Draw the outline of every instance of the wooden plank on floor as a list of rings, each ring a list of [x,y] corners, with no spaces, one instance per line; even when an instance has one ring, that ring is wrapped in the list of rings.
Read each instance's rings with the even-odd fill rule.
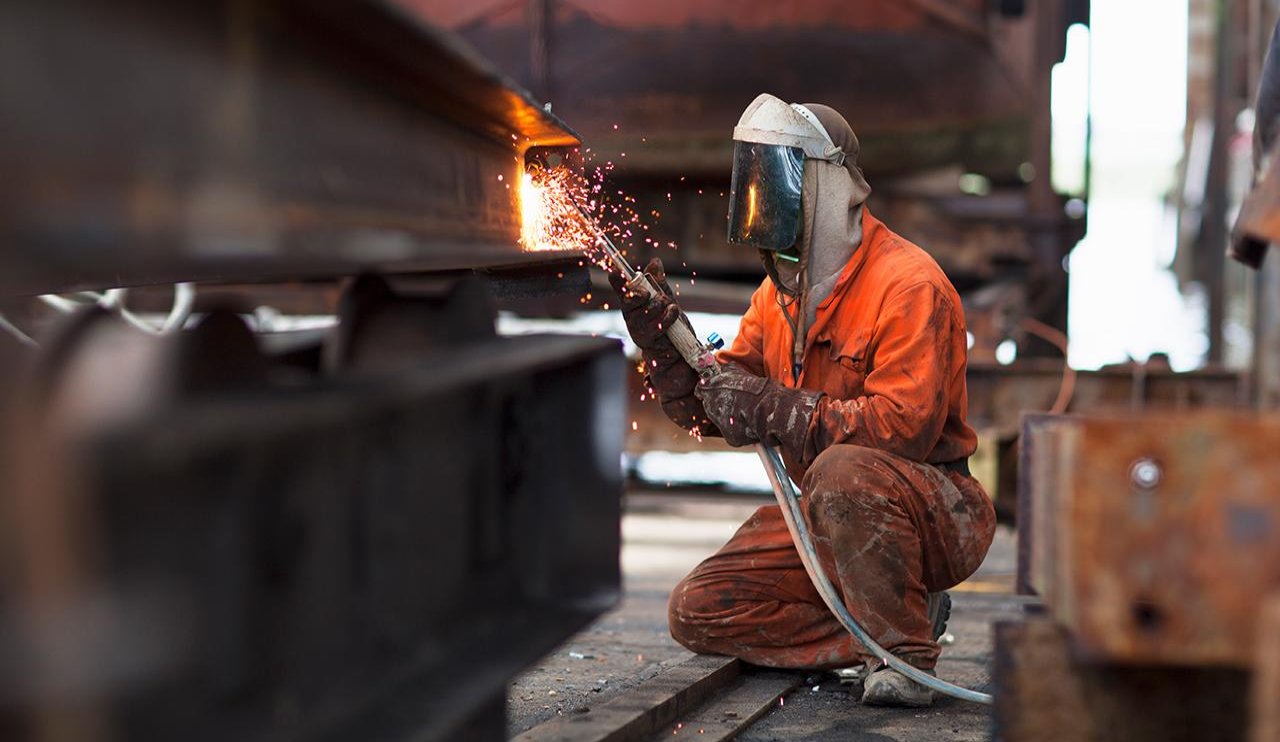
[[[631,742],[645,739],[658,730],[688,714],[711,695],[734,681],[741,674],[742,664],[738,659],[708,655],[698,655],[643,683],[630,691],[586,712],[566,715],[548,721],[514,738],[520,742]]]
[[[734,738],[754,722],[779,704],[779,699],[794,690],[801,682],[802,676],[796,673],[761,672],[744,675],[724,692],[716,695],[687,715],[667,724],[649,738],[649,742],[657,742],[687,736],[700,742],[725,742]]]

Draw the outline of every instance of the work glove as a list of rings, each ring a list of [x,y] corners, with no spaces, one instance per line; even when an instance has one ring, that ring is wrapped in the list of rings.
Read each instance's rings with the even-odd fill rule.
[[[618,296],[623,317],[631,337],[642,353],[647,384],[656,394],[663,410],[669,419],[686,429],[698,428],[703,435],[716,434],[694,392],[700,377],[687,363],[666,335],[666,330],[680,320],[681,314],[660,259],[654,257],[643,271],[660,290],[659,295],[650,298],[628,291],[624,276],[610,272],[608,276],[611,285]]]
[[[786,387],[779,383],[751,373],[737,363],[723,365],[720,374],[703,380],[695,390],[695,395],[702,403],[705,412],[727,442],[734,446],[764,442],[770,445],[781,445],[785,451],[798,460],[802,458],[816,408],[823,393],[810,390]]]

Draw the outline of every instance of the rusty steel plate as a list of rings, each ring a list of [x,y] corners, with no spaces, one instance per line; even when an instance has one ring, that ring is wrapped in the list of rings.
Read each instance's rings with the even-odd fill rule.
[[[1041,515],[1027,514],[1038,527],[1037,539],[1048,532],[1047,552],[1033,545],[1043,562],[1032,573],[1054,616],[1069,629],[1086,656],[1111,662],[1248,666],[1255,646],[1255,629],[1262,599],[1280,585],[1280,480],[1280,417],[1204,411],[1180,415],[1078,419],[1059,424],[1045,440],[1055,448],[1042,467],[1051,470],[1031,504]],[[1042,450],[1031,462],[1045,461]]]

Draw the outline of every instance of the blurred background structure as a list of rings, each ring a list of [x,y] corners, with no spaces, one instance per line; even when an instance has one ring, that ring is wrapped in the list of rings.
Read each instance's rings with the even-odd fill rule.
[[[747,102],[764,89],[787,100],[823,102],[846,114],[860,138],[859,160],[874,188],[873,210],[902,233],[932,251],[961,291],[984,297],[972,313],[995,314],[994,308],[1017,304],[1016,312],[1065,330],[1067,293],[1063,260],[1085,231],[1087,178],[1079,177],[1067,194],[1054,191],[1052,180],[1050,73],[1063,56],[1068,26],[1088,23],[1088,2],[960,2],[759,3],[491,2],[468,4],[407,0],[402,4],[459,33],[578,128],[598,159],[613,162],[609,181],[638,199],[641,213],[661,213],[641,251],[660,255],[707,281],[759,282],[759,261],[753,253],[728,246],[724,234],[732,128]],[[975,331],[975,356],[993,361],[1000,330]],[[697,301],[697,285],[685,289],[687,303]],[[1033,344],[1028,353],[1054,351]]]
[[[1207,153],[1249,137],[1237,129],[1237,114],[1249,105],[1246,80],[1231,78],[1229,125],[1213,133],[1204,120],[1215,100],[1216,41],[1187,35],[1189,17],[1197,29],[1219,29],[1217,5],[1051,2],[721,4],[521,2],[456,3],[403,0],[403,5],[459,33],[579,128],[598,162],[610,163],[609,184],[637,198],[639,213],[659,215],[635,252],[661,256],[677,276],[684,307],[740,315],[761,274],[756,256],[728,246],[723,232],[732,126],[753,91],[830,104],[848,117],[861,139],[860,161],[873,188],[870,209],[936,257],[964,298],[970,332],[970,415],[987,437],[984,480],[1008,513],[1015,484],[1009,458],[1022,411],[1054,409],[1070,397],[1073,410],[1236,404],[1243,401],[1241,372],[1250,360],[1252,332],[1242,268],[1231,271],[1219,246],[1231,204],[1205,202],[1205,193],[1239,201],[1248,160],[1208,168]],[[694,478],[719,469],[698,455],[684,462],[653,450],[703,451],[715,446],[674,435],[654,404],[632,404],[639,430],[628,446],[642,472],[654,469],[667,477]],[[1233,70],[1259,65],[1271,12],[1256,3],[1223,16],[1233,40]],[[1071,364],[1081,372],[1064,380],[1062,360],[1069,327]],[[731,340],[732,320],[715,329]],[[1189,154],[1183,165],[1183,120]]]
[[[1280,4],[1275,0],[801,0],[782,2],[574,0],[201,0],[192,3],[47,1],[0,5],[0,663],[0,735],[7,739],[553,738],[563,714],[655,693],[650,678],[685,678],[631,738],[661,733],[720,685],[755,699],[724,735],[845,737],[874,727],[895,738],[988,737],[985,712],[944,704],[941,726],[861,712],[827,680],[760,678],[733,664],[692,670],[664,632],[663,591],[758,503],[767,485],[752,456],[678,431],[644,393],[607,286],[576,251],[536,251],[521,243],[520,179],[528,153],[576,149],[648,227],[626,246],[635,261],[662,256],[698,329],[730,338],[762,271],[755,255],[725,242],[732,125],[758,92],[839,109],[858,133],[874,214],[933,254],[963,296],[970,335],[970,417],[982,440],[972,464],[1006,522],[988,566],[960,593],[950,676],[995,690],[1004,739],[1155,739],[1173,729],[1219,739],[1276,739],[1280,653],[1265,640],[1280,524],[1268,454],[1280,392],[1280,276],[1273,257],[1255,271],[1226,257],[1233,234],[1267,245],[1280,194],[1266,184],[1271,150],[1255,144],[1256,98]],[[1054,697],[1055,715],[1025,699]]]

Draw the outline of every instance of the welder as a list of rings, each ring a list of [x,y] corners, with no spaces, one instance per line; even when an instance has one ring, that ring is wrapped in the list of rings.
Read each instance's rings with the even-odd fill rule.
[[[718,354],[723,373],[704,380],[683,360],[664,332],[680,315],[659,260],[645,269],[665,293],[649,299],[628,293],[621,278],[612,277],[630,333],[643,354],[646,372],[666,415],[677,424],[740,446],[762,442],[779,447],[793,480],[800,483],[803,509],[821,563],[849,611],[882,647],[918,669],[933,673],[950,603],[944,591],[969,577],[983,561],[993,537],[995,517],[991,500],[968,470],[967,460],[976,450],[976,435],[966,422],[966,329],[960,297],[933,258],[874,217],[865,203],[871,191],[857,163],[859,143],[845,118],[824,104],[790,104],[764,93],[749,105],[734,130],[728,242],[759,252],[767,275],[755,292],[732,345]],[[673,638],[695,652],[731,655],[760,666],[803,669],[865,667],[864,704],[927,706],[933,693],[874,658],[831,614],[807,576],[777,505],[758,509],[719,551],[699,565],[671,592],[668,621]]]

